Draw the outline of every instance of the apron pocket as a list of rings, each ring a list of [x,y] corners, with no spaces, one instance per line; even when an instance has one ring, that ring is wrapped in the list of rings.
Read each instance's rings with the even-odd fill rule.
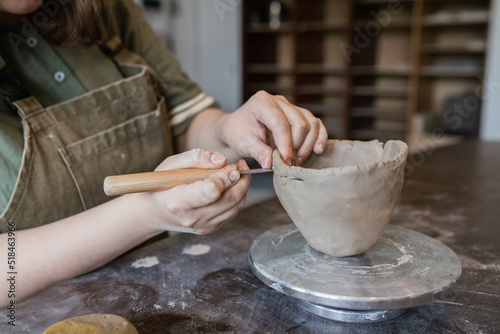
[[[126,121],[111,128],[59,149],[60,154],[73,179],[85,210],[112,199],[103,192],[103,181],[106,176],[151,171],[167,157],[173,153],[172,142],[164,100],[161,98],[157,105],[157,109]]]

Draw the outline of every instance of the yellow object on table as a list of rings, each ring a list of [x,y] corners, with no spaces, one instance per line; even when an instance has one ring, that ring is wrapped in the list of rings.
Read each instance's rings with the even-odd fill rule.
[[[54,324],[45,330],[43,334],[138,334],[137,329],[127,320],[123,317],[111,314],[87,314],[89,315],[80,316],[67,319]]]

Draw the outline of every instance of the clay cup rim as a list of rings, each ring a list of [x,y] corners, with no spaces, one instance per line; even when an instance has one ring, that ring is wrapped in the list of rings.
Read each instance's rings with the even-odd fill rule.
[[[332,145],[341,144],[359,144],[364,145],[368,143],[381,143],[383,150],[390,143],[394,143],[399,151],[393,158],[376,161],[372,161],[354,165],[327,167],[319,169],[299,166],[286,166],[277,149],[273,153],[273,167],[274,173],[289,177],[295,177],[299,178],[304,176],[304,174],[311,175],[324,175],[325,173],[332,174],[351,174],[358,173],[362,170],[366,172],[378,168],[395,168],[406,162],[408,154],[408,148],[407,144],[399,140],[390,140],[384,143],[377,140],[367,141],[358,141],[331,139],[327,141],[327,147]],[[307,159],[303,162],[306,163]]]

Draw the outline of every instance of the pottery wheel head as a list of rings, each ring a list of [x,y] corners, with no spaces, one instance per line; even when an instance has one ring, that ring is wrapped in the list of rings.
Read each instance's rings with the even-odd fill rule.
[[[405,164],[408,154],[408,146],[402,141],[389,141],[384,144],[376,140],[367,142],[339,140],[329,140],[322,155],[312,153],[302,166],[286,166],[277,150],[273,153],[274,187],[281,203],[303,236],[314,249],[336,257],[352,256],[364,252],[375,243],[382,234],[390,219],[399,199],[403,185]]]

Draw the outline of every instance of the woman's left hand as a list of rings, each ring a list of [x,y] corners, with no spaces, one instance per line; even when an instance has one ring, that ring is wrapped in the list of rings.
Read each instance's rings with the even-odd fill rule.
[[[245,156],[252,157],[258,161],[263,168],[272,168],[272,153],[274,148],[278,149],[283,160],[288,165],[300,165],[312,151],[318,154],[323,152],[328,137],[326,129],[321,121],[306,109],[293,105],[282,96],[275,96],[261,90],[251,97],[244,105],[234,112],[226,115],[222,128],[221,139],[235,151]]]

